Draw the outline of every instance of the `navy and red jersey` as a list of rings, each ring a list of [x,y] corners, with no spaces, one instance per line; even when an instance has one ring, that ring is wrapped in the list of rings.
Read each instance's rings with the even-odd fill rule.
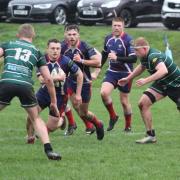
[[[48,55],[45,55],[45,57],[47,64],[48,68],[50,72],[51,73],[54,68],[61,68],[64,72],[66,75],[66,77],[70,76],[68,75],[75,76],[74,74],[78,71],[79,68],[78,67],[70,58],[63,55],[61,55],[57,61],[53,62],[49,59]],[[55,87],[56,89],[56,93],[64,92],[64,87],[61,86],[64,86],[64,82],[60,83],[59,82],[59,87]],[[37,71],[37,76],[41,74],[39,73],[41,72]]]
[[[127,34],[123,32],[118,38],[114,36],[111,34],[107,36],[106,36],[104,44],[104,50],[103,50],[107,57],[109,53],[113,52],[116,53],[117,57],[126,57],[130,56],[135,55],[134,49],[132,45],[132,37]],[[131,63],[127,63],[119,61],[112,61],[110,59],[109,64],[109,68],[108,70],[117,72],[122,71],[131,72],[133,69],[133,64]]]
[[[79,55],[80,53],[81,58],[87,60],[91,58],[91,56],[96,55],[97,53],[95,49],[89,46],[86,42],[82,41],[79,41],[77,46],[75,48],[71,48],[68,43],[64,40],[65,41],[61,42],[61,54],[62,54],[69,57],[69,58],[73,60],[74,55],[78,53]],[[75,62],[80,68],[83,74],[84,78],[83,83],[87,83],[91,81],[92,80],[90,71],[90,67],[82,64],[83,63]],[[68,77],[74,81],[76,81],[76,79],[72,76],[71,75]]]

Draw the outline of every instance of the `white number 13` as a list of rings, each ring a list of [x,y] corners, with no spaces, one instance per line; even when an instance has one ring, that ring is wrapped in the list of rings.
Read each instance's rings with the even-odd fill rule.
[[[16,60],[21,60],[27,62],[30,58],[31,54],[32,54],[30,50],[26,49],[19,48],[15,48],[16,52],[15,57]]]

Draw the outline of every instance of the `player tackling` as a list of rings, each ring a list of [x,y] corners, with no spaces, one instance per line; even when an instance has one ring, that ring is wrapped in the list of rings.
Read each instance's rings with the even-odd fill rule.
[[[118,81],[119,85],[123,85],[127,83],[131,80],[140,75],[146,69],[151,75],[145,78],[141,78],[136,81],[136,86],[140,87],[148,83],[153,82],[148,89],[144,91],[142,96],[139,101],[139,107],[141,114],[143,120],[147,131],[147,136],[141,139],[136,141],[136,143],[144,144],[147,143],[155,143],[156,141],[155,131],[153,127],[152,120],[151,110],[150,109],[153,104],[167,96],[176,103],[178,109],[180,112],[180,68],[166,55],[158,50],[151,48],[148,41],[144,37],[140,37],[135,40],[134,45],[135,50],[136,54],[140,59],[140,63],[129,76]]]

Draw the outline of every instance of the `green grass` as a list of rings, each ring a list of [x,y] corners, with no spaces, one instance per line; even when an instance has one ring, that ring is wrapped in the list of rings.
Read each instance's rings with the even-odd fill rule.
[[[7,107],[0,115],[0,180],[78,180],[148,180],[150,179],[157,180],[161,179],[166,180],[170,179],[175,180],[180,179],[180,171],[179,167],[180,157],[180,127],[179,114],[176,110],[176,106],[167,98],[157,104],[152,108],[154,127],[155,127],[158,141],[157,144],[139,145],[135,144],[135,140],[144,136],[145,131],[137,105],[139,99],[143,91],[147,87],[141,88],[137,88],[133,83],[133,89],[130,97],[133,109],[133,134],[123,134],[124,122],[122,114],[122,109],[119,102],[118,92],[114,91],[112,95],[116,110],[120,116],[120,118],[115,128],[112,132],[105,132],[105,137],[103,141],[99,142],[94,134],[90,136],[85,135],[84,126],[75,113],[74,113],[78,128],[73,136],[67,137],[64,136],[64,131],[58,130],[50,135],[51,141],[55,151],[61,152],[63,157],[62,161],[56,162],[52,161],[48,161],[43,151],[43,147],[38,139],[34,145],[29,145],[25,144],[25,135],[26,137],[25,122],[26,114],[20,106],[18,100],[14,99],[11,106]],[[179,32],[175,31],[167,31],[126,29],[133,37],[144,36],[148,38],[156,48],[164,49],[162,41],[163,34],[167,32],[170,43],[173,49],[173,54],[178,64],[179,62]],[[37,31],[37,38],[34,43],[42,50],[45,49],[47,40],[52,37],[63,39],[63,27],[54,25],[34,24]],[[81,26],[81,38],[87,41],[98,49],[102,50],[103,38],[110,30],[110,27],[98,26],[100,27],[87,27]],[[98,79],[93,84],[93,94],[90,106],[90,110],[94,112],[103,121],[106,129],[108,124],[108,115],[102,103],[99,92],[101,83],[105,68],[104,68]],[[0,23],[0,43],[10,39],[14,39],[18,25],[16,24],[6,24]],[[46,121],[48,112],[45,111],[41,115]],[[36,80],[36,89],[38,88],[38,84]]]

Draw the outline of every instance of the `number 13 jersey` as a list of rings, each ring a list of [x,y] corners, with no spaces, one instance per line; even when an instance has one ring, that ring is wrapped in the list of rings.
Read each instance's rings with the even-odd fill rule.
[[[1,45],[0,46],[4,51],[4,68],[1,77],[0,82],[8,82],[17,84],[21,84],[28,85],[32,86],[33,83],[32,76],[33,67],[35,66],[40,67],[44,65],[46,65],[46,61],[44,57],[40,52],[33,44],[23,40],[15,40],[17,41],[12,41],[5,43]]]

